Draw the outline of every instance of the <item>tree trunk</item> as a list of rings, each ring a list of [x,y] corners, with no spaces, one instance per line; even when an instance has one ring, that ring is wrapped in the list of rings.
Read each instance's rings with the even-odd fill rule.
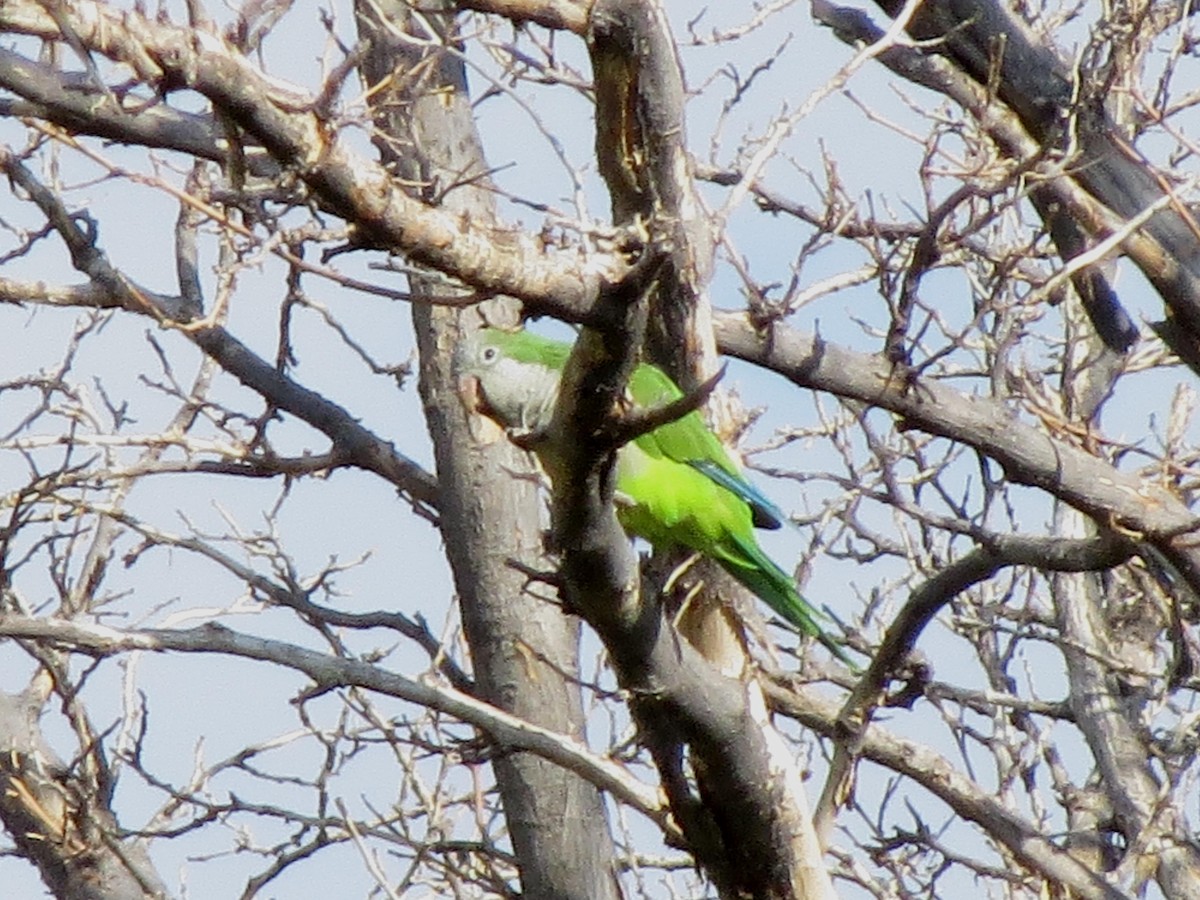
[[[577,686],[579,622],[525,589],[527,577],[507,564],[511,558],[547,569],[542,547],[541,505],[533,478],[512,477],[513,471],[533,475],[528,456],[505,440],[483,448],[474,438],[456,392],[451,357],[459,332],[458,311],[420,301],[450,292],[444,278],[409,275],[414,300],[413,319],[420,352],[420,388],[435,449],[439,479],[441,528],[455,581],[478,683],[489,701],[532,722],[583,738],[584,722],[581,695]],[[373,95],[381,151],[430,203],[450,185],[487,171],[475,128],[462,64],[442,44],[453,41],[453,18],[427,10],[418,22],[405,3],[360,5],[359,31],[371,44],[362,69],[369,86],[388,85]],[[507,753],[500,747],[495,769],[525,893],[530,898],[614,898],[620,895],[613,866],[615,852],[606,824],[607,815],[598,789],[570,772],[528,753]],[[481,222],[495,219],[494,205],[481,179],[445,192],[440,205]],[[387,9],[391,27],[380,27],[373,10]],[[426,22],[437,29],[436,35],[424,31]]]

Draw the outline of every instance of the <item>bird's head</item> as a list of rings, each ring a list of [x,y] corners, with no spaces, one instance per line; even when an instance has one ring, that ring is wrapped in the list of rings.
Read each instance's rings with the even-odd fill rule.
[[[543,428],[549,424],[565,354],[559,351],[560,347],[570,348],[526,332],[506,332],[492,327],[468,333],[457,349],[456,360],[460,396],[469,410],[480,413],[509,428],[528,430]]]

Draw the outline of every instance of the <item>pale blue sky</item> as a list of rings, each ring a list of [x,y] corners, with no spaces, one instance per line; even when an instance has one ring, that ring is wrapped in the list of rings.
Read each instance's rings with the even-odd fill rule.
[[[305,576],[316,572],[333,556],[344,563],[370,553],[368,562],[336,578],[341,609],[423,612],[437,630],[445,624],[451,590],[438,534],[375,476],[347,471],[296,485],[271,524]],[[138,686],[148,694],[152,721],[146,761],[165,777],[186,779],[201,740],[205,760],[217,760],[249,742],[287,733],[299,725],[289,704],[298,682],[261,666],[207,657],[138,657]],[[784,43],[783,21],[792,38],[714,142],[713,129],[730,83],[721,73],[728,47],[681,47],[688,87],[711,86],[688,106],[689,145],[706,163],[733,164],[740,143],[758,137],[783,110],[796,110],[851,57],[852,51],[810,21],[806,5],[799,4],[737,45],[742,76],[765,54]],[[917,175],[922,148],[868,117],[847,95],[838,91],[802,119],[762,175],[768,184],[815,207],[819,201],[806,176],[821,178],[821,148],[833,158],[849,195],[908,218],[925,212]],[[409,457],[431,464],[414,380],[401,391],[387,377],[371,376],[309,311],[295,317],[296,378],[340,403]],[[181,336],[119,314],[84,344],[73,376],[88,391],[99,376],[110,394],[131,401],[127,433],[157,431],[177,406],[139,381],[162,377],[148,335],[167,349],[181,384],[193,379],[200,356]],[[123,181],[91,184],[70,195],[73,202],[90,206],[111,260],[142,285],[170,293],[175,283],[172,242],[176,203],[160,191]],[[161,530],[219,532],[231,521],[246,531],[262,531],[282,488],[277,483],[171,474],[136,487],[130,511]],[[153,550],[131,570],[113,566],[110,588],[133,590],[113,624],[162,623],[191,610],[199,618],[234,601],[242,589],[234,579],[180,551]],[[572,211],[572,178],[525,112],[499,96],[478,108],[486,150],[501,187]],[[381,363],[399,364],[413,353],[406,306],[308,278],[304,285]],[[607,200],[590,161],[593,132],[589,105],[565,87],[532,89],[527,102],[572,164],[582,166],[588,210],[602,222]],[[53,363],[80,316],[75,311],[0,309],[0,332],[10,337],[0,358],[0,381]],[[172,886],[193,897],[234,896],[260,860],[189,865],[184,857],[227,846],[229,835],[201,831],[199,838],[155,845],[160,871]],[[758,213],[747,199],[731,219],[731,235],[760,281],[785,281],[806,227]],[[283,266],[267,257],[259,270],[242,274],[231,311],[230,330],[268,359],[274,356]],[[768,374],[734,363],[726,379],[747,406],[769,408],[748,443],[763,444],[784,424],[811,425],[816,420],[812,398]],[[886,321],[874,284],[820,299],[794,317],[797,325],[867,352],[879,348],[852,320]],[[868,568],[823,557],[814,561],[807,594],[851,617],[882,580],[902,574],[894,565]],[[323,38],[318,23],[298,7],[264,51],[271,73],[312,88]],[[268,890],[270,897],[357,896],[370,884],[348,846],[338,861],[298,865]],[[902,128],[923,129],[905,98],[930,106],[929,96],[868,64],[849,81],[847,92]],[[1148,410],[1162,420],[1180,371],[1138,377],[1138,395],[1107,422],[1116,435],[1142,433]],[[101,664],[88,687],[89,709],[102,726],[119,717],[124,662]],[[316,646],[313,635],[285,612],[233,617],[231,626]],[[966,283],[956,272],[930,276],[925,289],[959,322],[971,315]],[[54,249],[8,265],[5,275],[77,282],[53,241]],[[838,466],[827,445],[810,441],[770,455],[771,465],[809,470]],[[861,252],[838,245],[815,256],[801,272],[805,284],[861,264]],[[327,442],[305,426],[289,423],[271,428],[278,447],[289,452],[324,452]],[[888,727],[923,740],[941,727],[932,708],[889,714]],[[15,897],[40,896],[40,883],[22,860],[2,859],[0,877]],[[118,789],[126,825],[133,825],[159,801],[130,777]],[[1135,314],[1157,315],[1158,305],[1136,276],[1123,271],[1122,298]],[[719,260],[713,284],[715,306],[740,306],[739,283],[730,266]],[[764,544],[787,567],[796,562],[807,535],[786,531],[764,537]],[[939,656],[938,675],[979,683],[962,644]],[[378,253],[338,256],[336,264],[350,274],[401,287],[400,278],[368,270]],[[820,491],[801,497],[790,482],[759,480],[786,508],[817,509]],[[343,794],[353,798],[396,772],[362,766],[347,773]],[[15,689],[29,668],[22,654],[0,645],[0,684]],[[262,407],[228,376],[219,376],[215,395],[252,414]],[[316,748],[297,744],[267,756],[283,770],[303,771]],[[0,433],[12,428],[31,396],[0,393]],[[425,669],[424,656],[403,643],[387,662],[410,675]],[[12,453],[0,452],[0,491],[24,478],[25,464]],[[0,217],[30,225],[39,222],[37,213],[3,193]],[[586,57],[577,39],[560,34],[555,40],[564,60],[586,72]],[[1032,496],[1022,525],[1037,533],[1047,524],[1049,504]],[[96,167],[64,156],[63,175],[71,183],[96,177]],[[19,586],[33,604],[50,597],[49,583],[26,573]],[[109,147],[104,155],[139,169],[145,152]],[[389,635],[366,634],[351,638],[359,651],[393,644]],[[505,204],[505,216],[538,229],[540,214]],[[670,4],[680,41],[694,4]],[[867,766],[862,773],[863,790],[882,790],[883,775]],[[24,135],[18,124],[4,122],[4,140],[20,144]],[[735,20],[742,11],[710,7],[706,28],[719,16]],[[332,722],[339,709],[331,697],[314,706]],[[349,3],[333,3],[344,33],[348,33]],[[1039,674],[1039,689],[1053,697],[1056,679]],[[704,188],[705,198],[718,203],[726,191]],[[889,512],[876,510],[877,527],[888,528]],[[46,726],[61,738],[61,724],[48,715]],[[923,648],[945,638],[940,632],[926,636]],[[245,789],[232,778],[221,790]],[[380,703],[396,715],[400,704]],[[485,80],[473,74],[476,93]]]

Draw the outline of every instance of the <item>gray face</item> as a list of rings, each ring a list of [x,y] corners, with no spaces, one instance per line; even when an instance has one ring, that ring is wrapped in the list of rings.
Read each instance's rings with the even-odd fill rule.
[[[474,380],[474,407],[507,427],[530,431],[543,429],[549,425],[557,395],[560,373],[538,364],[520,362],[504,354],[500,345],[485,332],[474,332],[460,344],[456,354],[459,378]]]

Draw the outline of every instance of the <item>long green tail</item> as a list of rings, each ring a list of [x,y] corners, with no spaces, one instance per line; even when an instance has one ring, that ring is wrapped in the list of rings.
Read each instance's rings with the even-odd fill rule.
[[[817,619],[822,616],[799,592],[792,578],[767,556],[756,544],[748,546],[739,541],[736,546],[740,554],[718,552],[713,554],[718,563],[737,580],[767,604],[786,621],[803,634],[814,637],[841,661],[856,670],[858,666],[849,658],[841,645],[820,627]]]

